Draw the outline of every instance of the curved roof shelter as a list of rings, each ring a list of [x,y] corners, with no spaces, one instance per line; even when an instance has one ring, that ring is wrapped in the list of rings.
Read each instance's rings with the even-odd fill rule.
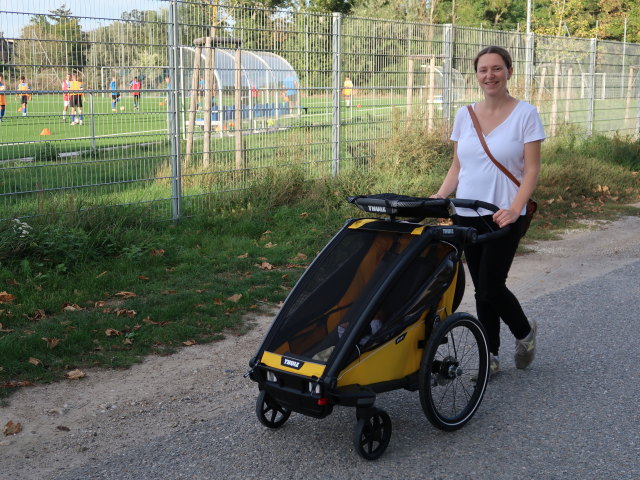
[[[299,82],[299,77],[289,62],[282,57],[274,53],[246,50],[241,50],[241,88],[274,89],[281,88],[286,80]],[[235,50],[216,48],[215,52],[214,73],[217,90],[231,89],[235,88]],[[188,71],[192,71],[196,52],[195,47],[182,47],[182,66]],[[199,68],[204,69],[204,53],[200,53],[202,57]]]

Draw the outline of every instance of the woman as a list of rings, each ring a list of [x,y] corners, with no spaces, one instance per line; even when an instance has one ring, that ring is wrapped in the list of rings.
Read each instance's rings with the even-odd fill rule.
[[[454,142],[454,154],[452,164],[440,188],[434,197],[445,198],[455,191],[458,198],[478,199],[497,205],[500,209],[495,213],[480,210],[480,216],[470,209],[458,209],[458,221],[459,225],[475,227],[481,233],[511,225],[509,234],[498,240],[479,245],[473,245],[465,249],[467,265],[474,284],[477,314],[487,333],[490,353],[490,372],[492,376],[499,371],[500,319],[504,321],[516,339],[515,362],[517,369],[526,368],[534,358],[537,328],[536,322],[529,322],[517,299],[506,286],[506,280],[521,237],[526,204],[535,188],[540,168],[541,141],[546,137],[536,108],[511,96],[506,85],[513,71],[510,53],[501,47],[489,46],[480,51],[474,60],[476,78],[484,94],[484,100],[472,105],[486,142],[493,156],[521,182],[519,188],[490,160],[481,144],[467,107],[460,108],[456,115],[451,138]]]

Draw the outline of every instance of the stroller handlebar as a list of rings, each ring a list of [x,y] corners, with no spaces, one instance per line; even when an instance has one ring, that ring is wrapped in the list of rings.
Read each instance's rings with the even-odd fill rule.
[[[388,215],[393,219],[397,217],[413,217],[420,221],[425,218],[450,218],[456,216],[455,207],[471,209],[477,211],[482,208],[495,213],[500,209],[493,204],[479,200],[461,199],[412,197],[390,193],[360,196],[351,196],[346,199],[365,212],[370,213]],[[496,239],[505,235],[512,229],[509,225],[501,229],[483,234],[477,234],[476,230],[470,227],[471,232],[465,237],[469,243],[482,243]]]

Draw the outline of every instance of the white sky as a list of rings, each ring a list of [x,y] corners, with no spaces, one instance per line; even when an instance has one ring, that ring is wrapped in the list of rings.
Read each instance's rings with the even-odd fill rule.
[[[106,25],[119,18],[123,12],[135,9],[140,10],[158,10],[168,7],[171,0],[0,0],[0,32],[4,32],[4,37],[9,38],[19,36],[21,30],[29,21],[34,14],[47,14],[63,5],[72,11],[72,15],[82,17],[91,17],[81,19],[81,25],[85,31],[93,29],[101,25]]]

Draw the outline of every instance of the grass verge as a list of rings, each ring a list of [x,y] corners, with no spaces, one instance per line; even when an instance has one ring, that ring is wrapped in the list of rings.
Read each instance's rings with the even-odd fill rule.
[[[215,341],[226,333],[243,331],[243,315],[281,302],[310,261],[347,219],[360,213],[343,200],[347,195],[390,191],[426,196],[436,190],[450,162],[451,146],[435,137],[425,137],[418,126],[393,133],[392,138],[380,146],[367,172],[343,170],[338,178],[309,181],[301,168],[293,166],[285,171],[268,170],[249,190],[222,198],[207,214],[175,224],[160,223],[138,208],[86,212],[60,218],[36,218],[30,223],[15,221],[0,224],[0,398],[20,387],[62,379],[69,371],[91,367],[125,368],[148,355],[166,355],[185,345]],[[627,138],[596,137],[581,141],[579,133],[570,131],[544,144],[542,173],[536,197],[541,206],[525,241],[551,238],[586,219],[609,219],[621,213],[639,214],[625,206],[640,199],[640,143]]]

